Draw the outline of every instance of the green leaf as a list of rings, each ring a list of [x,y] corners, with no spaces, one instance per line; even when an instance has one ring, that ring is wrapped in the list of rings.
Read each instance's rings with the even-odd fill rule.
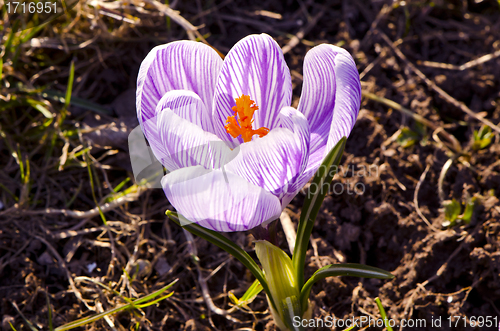
[[[302,317],[301,306],[298,296],[292,296],[284,299],[280,302],[281,310],[282,320],[289,329],[295,331],[303,331],[304,329],[303,325],[295,326],[294,327],[294,323],[296,316]]]
[[[492,133],[492,131],[490,127],[485,125],[482,125],[477,135],[479,139],[483,139],[488,136]]]
[[[484,125],[478,130],[480,131],[474,130],[473,137],[472,149],[476,151],[483,149],[490,145],[494,136],[490,127],[485,125]]]
[[[126,183],[130,181],[130,177],[127,177],[126,179],[121,182],[114,188],[111,189],[116,193],[118,193],[123,187]]]
[[[28,98],[27,97],[26,101],[28,104],[37,110],[41,113],[47,118],[50,119],[54,117],[54,115],[46,108],[44,103],[40,101]]]
[[[4,54],[2,60],[5,61],[11,50],[12,43],[14,39],[14,36],[19,26],[20,22],[19,20],[15,20],[12,27],[7,40],[4,46]]]
[[[364,265],[351,263],[341,264],[329,265],[317,270],[305,284],[302,289],[300,295],[300,299],[303,307],[307,307],[307,301],[309,297],[312,286],[315,283],[319,280],[332,276],[348,276],[368,278],[386,279],[390,279],[394,278],[394,275],[382,269]]]
[[[22,318],[27,325],[31,331],[38,331],[38,329],[26,318],[17,305],[13,300],[12,304],[16,310]],[[11,326],[12,328],[12,325]]]
[[[327,155],[316,173],[310,187],[316,188],[313,194],[310,189],[306,196],[302,210],[297,231],[297,237],[292,260],[296,274],[296,278],[299,290],[304,283],[304,269],[306,253],[315,219],[326,194],[329,190],[331,181],[336,173],[345,147],[347,137],[343,137]],[[301,309],[305,312],[305,306]]]
[[[286,253],[278,247],[265,240],[257,240],[255,243],[255,252],[260,262],[273,299],[278,306],[278,310],[271,311],[275,320],[280,328],[284,328],[282,324],[286,325],[286,328],[293,329],[293,319],[297,316],[302,316],[301,307],[299,299],[300,294],[300,290],[297,285],[292,261]]]
[[[403,148],[407,148],[412,146],[416,143],[417,143],[420,137],[418,133],[413,131],[406,127],[401,129],[401,133],[399,135],[396,140]]]
[[[464,223],[469,224],[472,218],[477,199],[476,197],[471,197],[473,198],[468,197],[463,215],[459,216],[459,220],[460,218]]]
[[[420,122],[415,122],[414,127],[414,131],[420,136],[425,136],[427,133],[427,127],[423,124]]]
[[[453,225],[457,218],[460,214],[461,210],[461,206],[459,202],[455,199],[453,198],[451,201],[449,200],[443,202],[443,204],[445,211],[445,217],[448,222],[447,222],[443,224],[444,226]]]
[[[24,49],[23,44],[24,44],[29,40],[33,38],[43,27],[45,25],[39,25],[41,26],[29,28],[27,32],[28,33],[23,33],[20,37],[18,41],[18,43],[15,49],[15,53],[12,59],[13,67],[15,68],[17,67],[17,63],[22,50]]]
[[[73,105],[78,106],[85,109],[90,110],[99,114],[106,115],[110,115],[112,111],[100,105],[90,101],[80,98],[71,95],[71,101]],[[45,98],[49,98],[62,103],[66,103],[65,93],[59,91],[51,90],[44,90],[40,95]]]
[[[232,292],[227,293],[232,302],[239,307],[241,307],[251,303],[262,290],[263,288],[258,279],[256,279],[239,300]]]
[[[49,331],[53,331],[52,314],[52,308],[51,308],[49,295],[47,291],[45,291],[46,296],[46,300],[48,315],[48,324]]]
[[[393,331],[393,330],[389,323],[386,312],[381,303],[380,299],[377,297],[375,300],[376,303],[385,325],[387,329],[387,331]]]
[[[71,63],[69,76],[67,88],[65,96],[65,99],[64,108],[67,110],[70,104],[71,100],[71,95],[73,86],[74,78],[74,73],[75,69],[74,62],[73,60]]]
[[[263,288],[258,279],[256,279],[245,293],[240,300],[241,301],[247,301],[252,300],[261,292]]]
[[[189,223],[182,226],[186,230],[193,234],[198,236],[210,242],[230,254],[243,263],[260,283],[266,293],[269,297],[273,306],[276,307],[276,305],[272,298],[271,293],[263,273],[255,261],[241,248],[224,236],[217,232],[205,228],[194,223]],[[178,214],[167,210],[166,215],[173,221],[180,226],[181,225]]]

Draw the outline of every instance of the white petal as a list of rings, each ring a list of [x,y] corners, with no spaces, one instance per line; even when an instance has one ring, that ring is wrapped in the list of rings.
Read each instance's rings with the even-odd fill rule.
[[[168,108],[160,112],[156,117],[144,123],[144,131],[149,132],[148,139],[151,147],[156,158],[170,171],[185,167],[200,165],[208,169],[215,169],[219,168],[232,159],[238,153],[238,149],[232,150],[215,135],[205,131],[200,127],[181,117]]]
[[[213,170],[207,170],[200,166],[180,169],[166,175],[162,180],[162,185],[169,201],[184,218],[180,218],[185,222],[193,222],[212,230],[227,232],[248,230],[261,224],[278,218],[281,212],[281,206],[278,198],[261,188],[251,184],[237,175],[223,169]]]

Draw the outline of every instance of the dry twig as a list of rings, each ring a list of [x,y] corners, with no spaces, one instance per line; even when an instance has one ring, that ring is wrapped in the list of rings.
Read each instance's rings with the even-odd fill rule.
[[[375,19],[372,23],[369,30],[365,35],[364,37],[360,43],[362,45],[367,45],[367,43],[372,36],[373,32],[377,29],[377,27],[381,20],[385,17],[392,11],[394,7],[391,5],[385,4],[377,15]]]
[[[443,188],[444,180],[445,177],[447,172],[451,166],[453,162],[456,157],[454,157],[447,160],[442,169],[438,180],[438,195],[441,203],[442,205],[445,199],[445,196]]]
[[[454,70],[463,71],[474,67],[492,60],[500,56],[500,49],[492,53],[484,55],[459,66],[451,64],[445,63],[441,63],[429,61],[417,61],[417,64],[429,67],[437,68],[442,69]]]
[[[425,169],[420,178],[416,186],[414,194],[414,200],[413,200],[417,213],[424,222],[428,225],[431,230],[435,232],[440,231],[434,227],[427,219],[423,214],[419,207],[418,200],[418,195],[421,185],[425,179],[426,176],[432,164],[428,164]]]
[[[36,236],[33,236],[46,245],[47,249],[50,250],[53,255],[57,260],[58,261],[60,266],[65,272],[68,279],[68,281],[73,292],[79,301],[83,303],[89,310],[95,310],[95,308],[90,307],[84,299],[81,293],[76,286],[73,278],[64,260],[53,246],[46,240],[42,237],[35,235]]]
[[[241,323],[241,321],[230,316],[231,311],[227,311],[218,307],[214,304],[210,294],[206,280],[207,280],[203,275],[198,262],[197,250],[195,244],[194,239],[191,233],[184,229],[183,230],[184,234],[188,243],[188,248],[192,257],[198,272],[198,281],[200,285],[202,292],[203,298],[206,304],[211,311],[218,315],[224,316],[225,318],[234,323]]]
[[[384,40],[391,48],[396,55],[418,76],[432,89],[440,95],[444,99],[467,114],[472,117],[495,130],[495,131],[500,132],[500,127],[499,127],[487,119],[474,112],[470,109],[462,102],[460,102],[451,96],[424,75],[414,64],[409,61],[406,57],[399,49],[395,47],[393,43],[388,37],[385,33],[378,31],[378,32]]]
[[[196,28],[176,11],[172,9],[168,6],[158,1],[154,0],[145,0],[143,1],[155,7],[156,9],[169,17],[178,24],[185,30],[188,35],[189,39],[194,40],[198,38],[206,43],[206,41]]]
[[[32,210],[22,211],[16,208],[11,211],[16,211],[24,215],[63,215],[69,217],[80,219],[91,218],[99,215],[100,211],[104,213],[114,209],[128,202],[137,200],[138,196],[147,189],[139,186],[136,191],[123,196],[116,199],[111,202],[103,204],[87,211],[83,211],[63,209],[48,208],[41,210]]]
[[[317,23],[319,19],[323,16],[324,12],[322,11],[321,11],[310,20],[307,25],[299,30],[296,35],[292,37],[286,45],[282,47],[282,49],[283,55],[287,53],[297,45],[298,45],[300,41]]]

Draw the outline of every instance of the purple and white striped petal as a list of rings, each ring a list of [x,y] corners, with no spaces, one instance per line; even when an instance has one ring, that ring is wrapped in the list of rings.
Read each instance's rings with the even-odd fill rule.
[[[224,126],[228,117],[234,115],[232,108],[235,104],[235,98],[241,97],[242,94],[249,95],[259,108],[254,114],[253,129],[264,127],[271,129],[277,126],[279,112],[282,108],[291,104],[292,88],[290,73],[279,45],[267,34],[251,35],[241,40],[230,50],[225,59],[218,79],[214,97],[213,118],[215,133],[225,141],[233,141],[232,137],[226,132]],[[233,140],[242,144],[241,137]]]
[[[270,192],[279,198],[288,191],[288,187],[292,185],[299,176],[303,166],[304,154],[307,154],[307,149],[304,149],[305,144],[304,137],[289,130],[284,128],[275,128],[265,136],[240,145],[240,151],[236,157],[225,166],[225,169],[245,179],[251,183]]]
[[[279,112],[278,123],[278,127],[287,129],[297,135],[301,144],[302,156],[300,172],[303,172],[307,164],[309,157],[310,131],[309,124],[305,116],[296,109],[292,107],[285,107]]]
[[[199,126],[179,116],[169,109],[164,109],[154,118],[145,122],[144,123],[145,132],[150,132],[147,137],[154,154],[157,159],[170,171],[181,168],[200,165],[208,169],[217,169],[221,167],[235,156],[239,150],[231,150],[226,144],[213,134],[205,131]],[[153,129],[157,129],[156,133],[152,134]]]
[[[310,158],[309,151],[310,137],[309,124],[305,116],[296,109],[292,107],[286,107],[281,110],[279,119],[280,123],[279,126],[283,128],[287,128],[300,136],[303,143],[302,148],[308,152],[304,154],[300,174],[287,188],[287,190],[281,198],[282,204],[282,208],[285,208],[288,204],[309,179],[304,180],[302,173],[304,172]]]
[[[336,86],[335,107],[325,154],[331,150],[343,136],[349,137],[357,118],[359,112],[361,100],[361,87],[358,70],[352,56],[345,50],[332,45],[328,45],[332,51],[338,51],[335,60]]]
[[[355,123],[360,106],[361,94],[361,89],[358,72],[353,59],[347,51],[337,46],[322,44],[310,50],[306,55],[304,62],[304,79],[302,93],[298,108],[306,117],[309,121],[311,134],[310,153],[310,159],[303,177],[307,178],[306,183],[317,169],[327,152],[344,136],[348,137]]]
[[[162,185],[166,195],[170,202],[182,216],[181,220],[184,224],[193,222],[212,230],[226,232],[248,230],[265,222],[279,218],[281,211],[281,205],[277,197],[261,188],[251,184],[242,178],[224,169],[214,170],[207,170],[200,166],[178,169],[162,178]]]
[[[216,81],[222,65],[222,60],[215,50],[204,44],[192,41],[177,41],[153,48],[141,64],[138,76],[136,96],[136,106],[138,118],[141,124],[154,116],[157,104],[164,94],[172,90],[189,90],[199,95],[207,110],[211,113],[212,102]]]
[[[165,109],[169,109],[182,118],[187,120],[192,123],[197,125],[205,131],[213,133],[213,128],[211,119],[211,115],[198,95],[193,92],[185,90],[173,90],[166,93],[159,101],[156,108],[156,114],[158,114]]]

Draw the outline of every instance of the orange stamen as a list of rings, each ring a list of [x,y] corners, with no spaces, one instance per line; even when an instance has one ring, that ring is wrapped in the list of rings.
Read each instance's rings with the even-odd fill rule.
[[[228,116],[225,127],[226,131],[234,138],[236,138],[241,135],[244,142],[248,142],[252,140],[253,135],[257,134],[261,137],[265,136],[269,132],[269,128],[262,127],[256,130],[252,130],[253,116],[255,111],[259,109],[253,100],[250,99],[250,96],[246,95],[242,95],[241,97],[235,99],[237,105],[231,108],[236,113],[232,116]],[[236,116],[238,116],[238,120],[236,120]]]

